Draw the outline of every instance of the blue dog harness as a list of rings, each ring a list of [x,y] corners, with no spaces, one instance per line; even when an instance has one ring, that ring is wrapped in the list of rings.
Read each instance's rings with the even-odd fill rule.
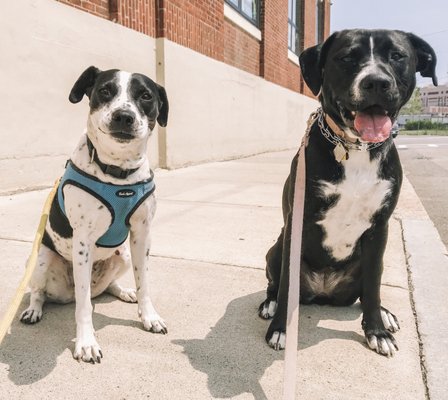
[[[58,189],[58,201],[64,215],[66,216],[63,189],[66,184],[71,184],[87,192],[102,202],[108,209],[112,216],[112,223],[104,235],[100,237],[96,243],[97,246],[110,248],[117,247],[125,241],[129,233],[130,226],[129,221],[132,215],[141,203],[154,192],[155,188],[152,170],[150,179],[130,185],[117,185],[109,183],[105,183],[86,173],[78,168],[69,160],[67,163],[65,172],[61,179]]]

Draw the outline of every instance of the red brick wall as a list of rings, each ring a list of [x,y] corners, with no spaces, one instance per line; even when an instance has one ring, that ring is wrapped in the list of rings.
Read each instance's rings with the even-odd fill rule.
[[[325,1],[324,14],[324,37],[327,38],[330,34],[330,10],[331,4],[329,1]]]
[[[157,37],[165,37],[172,41],[208,56],[221,61],[224,59],[224,15],[223,0],[157,0],[159,7],[157,26]]]
[[[316,0],[304,0],[304,8],[303,12],[304,20],[304,26],[303,33],[304,31],[303,40],[303,49],[317,44],[316,31]]]
[[[317,44],[316,31],[316,0],[305,0],[303,10],[304,21],[303,38],[303,49],[313,46]],[[301,85],[300,92],[310,97],[315,97],[311,91],[305,83],[302,77],[300,77]]]
[[[58,0],[56,1],[70,5],[74,7],[98,16],[109,19],[109,0]]]
[[[69,5],[97,16],[111,20],[127,27],[151,36],[155,37],[156,28],[155,11],[155,0],[56,0],[62,3]]]
[[[224,0],[56,0],[100,17],[112,20],[125,26],[153,37],[165,37],[174,42],[208,56],[264,78],[281,86],[313,96],[302,80],[299,67],[288,59],[287,35],[288,29],[288,0],[261,0],[260,29],[262,33],[261,43],[231,21],[224,18]],[[316,44],[316,0],[304,0],[302,13],[304,20],[302,49]],[[329,35],[330,0],[325,0],[325,23],[324,28],[325,38]]]
[[[232,21],[225,20],[224,27],[224,62],[231,65],[246,71],[255,75],[260,75],[260,42],[252,36],[231,22]]]
[[[110,6],[110,19],[122,25],[137,31],[148,35],[154,37],[156,36],[156,15],[155,0],[109,0]]]
[[[287,57],[288,53],[287,38],[288,27],[287,23],[288,17],[288,0],[273,0],[262,2],[260,15],[261,19],[262,42],[261,45],[261,74],[265,79],[286,87],[288,84],[288,67],[289,61]]]
[[[300,91],[300,87],[301,75],[299,66],[291,61],[289,61],[288,66],[288,76],[287,87],[292,90],[297,92]]]

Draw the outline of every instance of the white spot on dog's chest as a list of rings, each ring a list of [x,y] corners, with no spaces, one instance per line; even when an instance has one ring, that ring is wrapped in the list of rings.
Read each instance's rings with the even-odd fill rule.
[[[344,162],[344,178],[340,183],[334,184],[324,181],[320,181],[322,197],[329,198],[337,195],[336,203],[326,211],[321,220],[317,222],[322,228],[324,232],[323,246],[329,250],[334,259],[339,260],[345,259],[351,255],[357,241],[364,232],[371,227],[373,215],[384,206],[385,200],[391,189],[391,182],[378,178],[379,159],[370,161],[370,156],[369,152],[351,151],[349,159]]]

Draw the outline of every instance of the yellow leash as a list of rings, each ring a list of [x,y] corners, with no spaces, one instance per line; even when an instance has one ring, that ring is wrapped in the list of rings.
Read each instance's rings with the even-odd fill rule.
[[[5,315],[0,323],[0,344],[1,344],[15,316],[20,305],[30,280],[35,268],[40,247],[44,233],[51,205],[59,184],[59,180],[57,180],[53,188],[49,194],[44,205],[38,228],[34,240],[31,254],[26,264],[25,273],[7,310]]]

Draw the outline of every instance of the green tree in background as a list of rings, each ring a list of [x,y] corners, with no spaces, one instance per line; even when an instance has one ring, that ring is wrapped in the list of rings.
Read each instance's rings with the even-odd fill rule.
[[[400,113],[406,115],[411,115],[422,114],[423,110],[421,99],[420,88],[416,87],[410,99],[406,105],[401,109]]]

